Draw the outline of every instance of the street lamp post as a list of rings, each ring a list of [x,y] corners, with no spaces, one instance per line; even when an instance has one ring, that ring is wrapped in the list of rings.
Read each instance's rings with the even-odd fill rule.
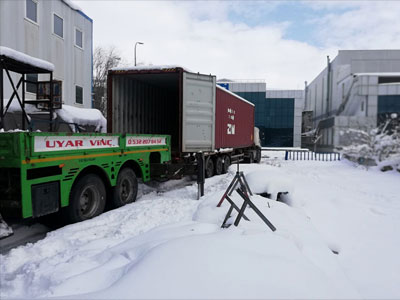
[[[136,60],[136,48],[138,44],[141,45],[145,44],[142,42],[136,42],[134,48],[134,65],[136,66],[137,65]]]

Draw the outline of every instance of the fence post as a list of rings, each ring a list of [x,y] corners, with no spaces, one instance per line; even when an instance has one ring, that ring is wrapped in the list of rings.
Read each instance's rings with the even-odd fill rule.
[[[286,151],[285,154],[285,160],[288,160],[288,151]]]

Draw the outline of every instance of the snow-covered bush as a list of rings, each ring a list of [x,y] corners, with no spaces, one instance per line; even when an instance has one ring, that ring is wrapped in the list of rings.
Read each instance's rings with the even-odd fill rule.
[[[386,121],[376,128],[371,128],[366,130],[350,128],[346,130],[346,134],[351,141],[351,144],[340,149],[343,155],[351,160],[367,166],[378,165],[383,170],[397,169],[400,173],[400,118],[397,114],[393,113]]]

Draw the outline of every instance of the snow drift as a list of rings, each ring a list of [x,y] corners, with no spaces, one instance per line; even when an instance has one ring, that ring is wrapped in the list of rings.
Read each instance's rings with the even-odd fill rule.
[[[235,173],[236,167],[232,166],[228,174],[206,179],[206,196],[196,202],[197,187],[186,180],[146,186],[139,201],[106,213],[94,219],[71,225],[50,233],[39,242],[15,249],[1,257],[0,274],[1,297],[6,298],[39,298],[60,297],[74,299],[222,299],[269,299],[296,298],[311,299],[400,298],[400,262],[397,258],[400,248],[400,238],[396,229],[400,227],[400,205],[398,201],[398,184],[400,176],[397,172],[383,173],[373,169],[367,170],[353,167],[348,161],[333,162],[303,161],[277,161],[266,158],[261,165],[241,165],[253,191],[277,191],[290,182],[291,188],[292,206],[256,195],[251,199],[276,227],[278,231],[272,232],[251,209],[245,211],[251,222],[242,221],[238,227],[219,228],[230,205],[225,201],[220,209],[216,206]],[[240,206],[242,200],[235,192],[231,197]]]

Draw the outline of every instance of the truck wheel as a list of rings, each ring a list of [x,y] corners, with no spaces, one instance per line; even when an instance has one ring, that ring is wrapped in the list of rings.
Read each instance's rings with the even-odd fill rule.
[[[254,156],[253,152],[250,152],[249,159],[249,164],[255,163],[254,162]]]
[[[83,221],[92,218],[101,214],[104,210],[106,199],[106,190],[103,182],[100,177],[94,174],[87,174],[78,180],[73,186],[71,190],[70,197],[70,203],[66,210],[66,216],[69,222],[73,223]]]
[[[126,204],[134,202],[136,200],[138,189],[138,183],[137,178],[133,170],[129,168],[123,168],[119,173],[117,178],[117,182],[115,187],[113,191],[112,203],[114,208],[120,207]]]
[[[231,163],[230,157],[228,155],[224,155],[223,158],[223,168],[222,173],[224,174],[228,172],[229,167]]]
[[[256,163],[260,163],[261,159],[261,149],[257,149],[256,152],[255,164]]]
[[[213,176],[214,174],[214,165],[213,161],[210,156],[206,161],[205,176],[207,178],[209,178]]]
[[[215,160],[215,175],[221,175],[223,171],[223,164],[222,159],[219,155]]]

